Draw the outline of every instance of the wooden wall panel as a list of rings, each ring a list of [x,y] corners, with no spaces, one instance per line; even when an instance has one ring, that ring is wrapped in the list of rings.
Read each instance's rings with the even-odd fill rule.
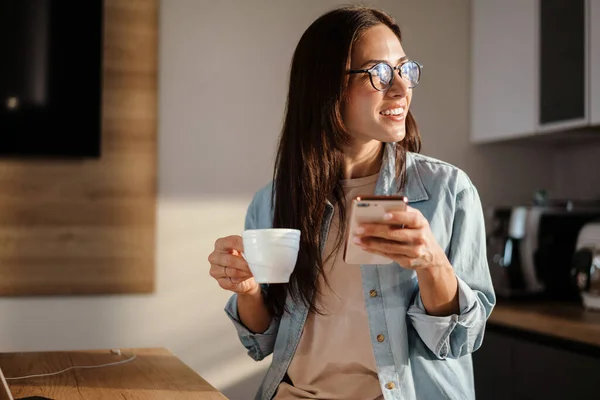
[[[102,155],[98,160],[28,160],[0,159],[0,295],[29,295],[146,293],[154,290],[155,268],[155,227],[157,160],[157,88],[158,0],[105,0]]]

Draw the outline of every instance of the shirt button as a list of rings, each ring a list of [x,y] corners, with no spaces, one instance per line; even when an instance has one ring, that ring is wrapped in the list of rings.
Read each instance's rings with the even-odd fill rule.
[[[378,342],[382,342],[386,339],[385,338],[383,334],[379,334],[378,336],[377,334],[377,340]]]
[[[394,382],[389,382],[384,386],[389,390],[391,390],[395,388],[395,386]]]
[[[376,297],[377,295],[377,291],[375,290],[371,290],[369,294],[370,294],[370,297]]]

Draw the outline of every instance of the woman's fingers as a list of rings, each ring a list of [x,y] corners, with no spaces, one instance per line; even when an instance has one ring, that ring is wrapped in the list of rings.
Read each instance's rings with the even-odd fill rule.
[[[216,240],[213,252],[207,257],[210,264],[209,274],[216,280],[221,288],[237,293],[250,293],[260,288],[254,279],[247,263],[242,257],[243,248],[242,237],[234,235]]]
[[[372,237],[408,243],[412,241],[413,232],[409,229],[406,229],[399,226],[384,224],[362,224],[353,234],[361,238]]]
[[[242,257],[238,256],[228,253],[216,252],[212,252],[208,259],[210,264],[237,270],[241,272],[250,273],[249,267],[246,261]]]
[[[383,253],[396,256],[402,256],[412,258],[416,258],[420,256],[421,248],[419,246],[383,239],[370,237],[362,239],[361,244],[367,250],[379,253]]]
[[[235,250],[240,253],[243,252],[243,242],[241,237],[237,235],[233,235],[231,236],[224,237],[216,240],[214,247],[216,252],[217,251],[228,253],[232,253],[232,250]]]

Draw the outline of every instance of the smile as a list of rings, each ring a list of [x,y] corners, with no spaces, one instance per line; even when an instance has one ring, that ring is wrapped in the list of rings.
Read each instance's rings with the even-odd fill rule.
[[[394,116],[398,116],[403,114],[404,112],[404,108],[399,107],[399,108],[390,109],[386,110],[380,112],[381,115],[389,116],[393,115]]]

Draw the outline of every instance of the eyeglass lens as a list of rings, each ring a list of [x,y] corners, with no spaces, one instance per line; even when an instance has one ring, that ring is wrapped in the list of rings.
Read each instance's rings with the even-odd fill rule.
[[[414,87],[419,83],[421,70],[419,65],[415,61],[410,61],[400,66],[400,74],[409,84],[410,88]]]

